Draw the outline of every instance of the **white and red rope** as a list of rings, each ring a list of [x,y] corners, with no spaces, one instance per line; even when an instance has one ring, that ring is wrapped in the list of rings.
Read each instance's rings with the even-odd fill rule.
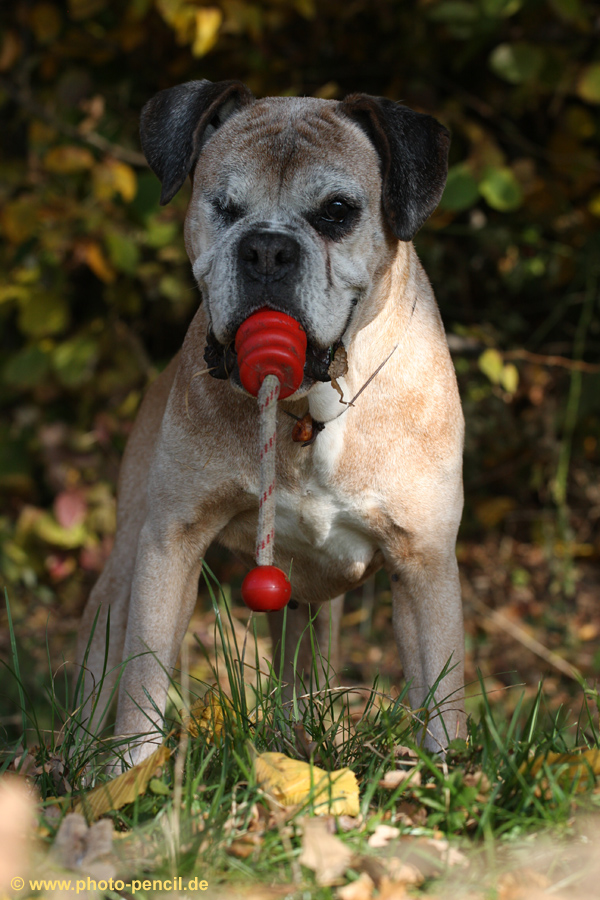
[[[280,391],[280,383],[276,375],[267,375],[263,381],[258,394],[259,412],[260,450],[259,507],[256,560],[258,566],[272,565],[274,557],[275,519],[276,424],[277,402]]]

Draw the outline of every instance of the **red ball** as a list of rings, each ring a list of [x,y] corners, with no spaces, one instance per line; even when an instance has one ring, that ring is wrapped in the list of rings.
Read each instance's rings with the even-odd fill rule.
[[[269,565],[263,565],[255,568],[248,573],[243,582],[241,591],[244,602],[251,610],[259,612],[276,611],[284,608],[290,600],[291,594],[291,584],[283,571],[277,567]]]

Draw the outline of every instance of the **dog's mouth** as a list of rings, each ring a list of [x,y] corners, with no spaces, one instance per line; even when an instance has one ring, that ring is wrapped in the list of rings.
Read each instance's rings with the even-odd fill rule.
[[[235,385],[241,387],[237,358],[234,342],[224,345],[219,342],[213,331],[209,328],[204,355],[204,359],[211,376],[217,379],[226,380],[231,379]],[[324,348],[318,348],[308,341],[307,346],[303,381],[298,390],[305,393],[315,382],[331,382],[330,368],[336,352],[343,344],[341,338],[331,346]]]

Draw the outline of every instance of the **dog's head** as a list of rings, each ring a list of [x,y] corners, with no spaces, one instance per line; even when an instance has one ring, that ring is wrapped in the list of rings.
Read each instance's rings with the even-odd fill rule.
[[[201,293],[208,308],[213,351],[230,346],[242,321],[262,307],[282,311],[298,320],[308,335],[308,351],[303,392],[316,380],[326,380],[331,347],[343,339],[357,305],[367,301],[374,284],[391,263],[398,241],[410,241],[440,201],[446,178],[449,134],[435,119],[385,99],[355,93],[341,102],[308,98],[269,98],[257,101],[242,83],[197,81],[159,92],[141,111],[141,143],[150,166],[162,182],[161,204],[169,202],[190,173],[194,187],[185,225],[186,246]]]

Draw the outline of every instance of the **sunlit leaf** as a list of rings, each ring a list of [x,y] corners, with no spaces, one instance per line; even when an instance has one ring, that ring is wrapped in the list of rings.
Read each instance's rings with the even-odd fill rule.
[[[311,764],[292,759],[281,753],[267,752],[256,757],[254,764],[256,778],[261,787],[279,803],[286,807],[304,803],[310,798],[314,806],[315,813],[319,815],[331,814],[357,816],[359,811],[359,797],[356,777],[350,769],[346,768],[335,772],[329,773]]]
[[[93,190],[96,198],[100,200],[110,200],[116,195],[120,195],[125,202],[131,202],[135,196],[137,188],[136,174],[132,167],[118,160],[108,159],[94,167],[92,175]]]
[[[150,756],[142,762],[110,781],[95,788],[81,797],[73,807],[74,812],[83,813],[88,821],[93,821],[110,811],[119,809],[144,794],[157,769],[165,764],[170,754],[169,750],[166,746],[162,745]]]
[[[516,392],[519,382],[519,375],[518,370],[514,364],[510,363],[503,367],[500,379],[501,386],[506,392],[512,395]]]
[[[504,365],[501,354],[496,350],[492,348],[487,348],[481,355],[478,361],[478,365],[481,371],[495,384],[499,384],[501,378]]]
[[[512,170],[506,167],[487,167],[483,177],[479,184],[479,191],[491,208],[504,212],[515,210],[521,206],[523,199],[522,189]]]
[[[113,283],[116,277],[116,272],[109,264],[99,243],[95,241],[82,241],[77,244],[76,249],[76,254],[77,258],[86,263],[89,267],[99,279],[106,283]]]
[[[538,76],[544,61],[543,52],[540,48],[528,43],[522,42],[512,44],[504,43],[497,46],[490,56],[490,65],[494,73],[512,84],[519,84],[529,81]]]
[[[232,710],[233,706],[230,699],[215,689],[211,689],[194,703],[190,711],[190,716],[185,716],[182,710],[182,726],[192,736],[196,738],[201,731],[210,742],[218,741],[222,736],[226,720],[225,706]]]
[[[192,48],[194,56],[199,57],[204,56],[217,42],[219,29],[223,19],[223,14],[220,8],[214,7],[204,7],[197,10],[195,17],[195,36]]]
[[[595,62],[584,68],[577,82],[577,93],[580,98],[590,103],[596,104],[600,103],[600,62]]]

